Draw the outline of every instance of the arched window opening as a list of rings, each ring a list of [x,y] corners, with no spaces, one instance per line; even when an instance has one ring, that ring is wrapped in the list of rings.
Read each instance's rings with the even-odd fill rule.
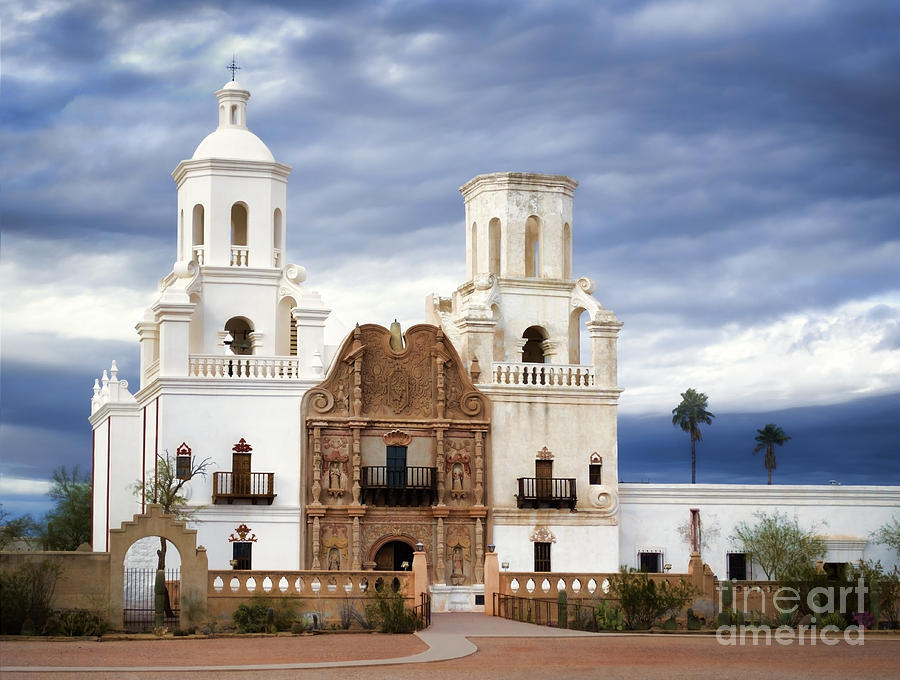
[[[528,363],[545,363],[545,359],[543,343],[547,340],[547,335],[543,328],[536,326],[531,326],[525,330],[522,337],[526,340],[522,353],[522,361]]]
[[[282,242],[283,238],[282,213],[281,210],[276,208],[273,217],[273,246],[274,250],[273,255],[273,266],[276,267],[280,266],[281,262],[281,254],[283,246]]]
[[[201,304],[201,296],[197,293],[191,293],[189,297],[191,303],[195,304],[189,326],[189,346],[191,354],[202,354],[204,349],[203,346],[203,307]]]
[[[499,276],[501,263],[501,227],[499,218],[492,218],[489,224],[489,271]]]
[[[193,208],[192,212],[191,241],[192,245],[191,252],[191,259],[196,260],[199,265],[205,264],[205,248],[204,244],[205,224],[205,216],[203,204],[196,204]]]
[[[503,324],[501,322],[501,313],[498,305],[494,303],[491,307],[492,313],[492,318],[495,322],[493,338],[493,346],[492,351],[493,357],[492,361],[502,362],[506,360],[505,351],[505,333]]]
[[[298,305],[293,297],[288,296],[281,299],[278,304],[276,323],[276,354],[279,356],[297,356],[297,330],[292,315],[292,310]]]
[[[202,204],[198,204],[193,207],[192,224],[192,245],[197,246],[202,246],[204,243],[204,208]]]
[[[225,326],[225,330],[229,332],[232,337],[230,349],[233,354],[238,355],[251,355],[253,352],[250,335],[253,329],[248,320],[242,317],[233,317],[226,322]]]
[[[571,229],[569,224],[565,222],[563,231],[564,235],[563,244],[563,278],[570,279],[572,278],[572,244]]]
[[[184,259],[184,250],[183,246],[184,240],[184,212],[182,208],[179,212],[177,231],[177,253],[176,260],[180,260]]]
[[[231,257],[230,266],[247,266],[249,254],[248,247],[248,213],[246,205],[239,203],[235,203],[231,209],[231,234],[232,238]]]
[[[470,260],[471,264],[470,268],[471,278],[480,271],[478,260],[478,240],[477,223],[473,222],[470,231]]]
[[[586,323],[589,317],[587,311],[583,308],[577,308],[570,313],[568,335],[568,344],[569,364],[583,364],[590,363],[588,356],[586,362],[582,356],[582,348],[589,348],[589,343],[582,340],[582,334],[586,334]]]
[[[238,109],[237,105],[231,105],[231,125],[238,125],[239,123],[238,118],[239,114],[238,113]]]
[[[246,205],[240,203],[235,203],[231,209],[231,217],[232,245],[239,246],[247,246],[247,224],[248,218]]]
[[[525,273],[526,277],[538,277],[540,270],[540,222],[538,218],[534,216],[530,216],[526,221],[525,236]]]

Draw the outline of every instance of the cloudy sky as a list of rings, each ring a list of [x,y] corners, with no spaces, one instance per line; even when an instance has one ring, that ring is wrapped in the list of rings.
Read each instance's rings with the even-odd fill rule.
[[[588,2],[132,2],[60,0],[1,1],[2,71],[0,110],[2,361],[0,498],[9,512],[41,512],[50,471],[59,463],[90,470],[89,404],[93,379],[114,359],[134,386],[139,361],[134,326],[175,258],[176,192],[170,173],[216,125],[215,91],[231,76],[224,66],[236,55],[240,82],[252,92],[248,124],[293,171],[289,179],[288,260],[303,264],[340,324],[422,321],[426,293],[448,294],[463,281],[465,258],[461,184],[478,173],[509,170],[561,173],[577,178],[574,229],[576,273],[596,279],[598,299],[625,323],[620,339],[620,471],[625,481],[690,481],[689,438],[671,425],[671,410],[688,386],[707,393],[716,418],[699,449],[698,481],[764,483],[763,459],[750,455],[755,429],[774,421],[794,437],[778,454],[777,483],[900,483],[900,4],[865,0]]]

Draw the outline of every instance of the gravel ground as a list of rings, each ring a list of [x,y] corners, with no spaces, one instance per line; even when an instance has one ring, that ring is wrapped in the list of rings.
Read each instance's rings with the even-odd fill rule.
[[[836,680],[898,677],[900,666],[900,640],[867,639],[863,646],[786,645],[722,647],[713,636],[680,637],[657,635],[653,636],[539,637],[472,637],[479,650],[474,655],[450,661],[420,664],[322,669],[266,670],[90,673],[92,680],[119,678],[174,680],[228,680],[240,678],[275,680],[283,678],[363,680],[378,678],[428,680],[433,678],[554,679],[602,678],[606,680],[645,678],[671,680],[675,678],[800,678]],[[115,642],[85,642],[1,641],[2,666],[56,664],[106,666],[185,664],[195,665],[258,664],[406,656],[423,650],[425,646],[417,637],[364,634],[289,638],[236,638],[205,640],[158,640]],[[81,674],[52,672],[28,673],[0,672],[0,677],[11,680],[43,678],[71,680]]]

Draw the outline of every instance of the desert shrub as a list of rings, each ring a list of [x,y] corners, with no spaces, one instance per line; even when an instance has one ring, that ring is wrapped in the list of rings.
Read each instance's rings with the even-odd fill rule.
[[[674,614],[681,610],[695,595],[695,587],[682,579],[678,581],[655,581],[646,573],[623,567],[618,574],[610,578],[610,593],[619,599],[625,624],[628,629],[637,630],[649,629],[661,617],[668,614]]]
[[[844,614],[836,612],[830,612],[817,617],[816,626],[820,629],[826,626],[835,626],[841,630],[846,629],[848,622]]]
[[[26,631],[32,633],[42,631],[52,611],[52,603],[57,583],[63,570],[57,561],[45,560],[26,561],[17,568],[0,573],[0,634],[21,634],[25,625]]]
[[[622,610],[606,601],[601,601],[596,609],[595,617],[597,629],[603,631],[622,630],[624,626]]]
[[[418,627],[418,620],[413,610],[407,607],[405,599],[401,591],[387,588],[377,589],[372,594],[370,602],[366,606],[366,614],[370,624],[384,633],[405,633],[414,632]]]
[[[252,598],[249,603],[241,603],[232,615],[236,630],[240,633],[249,633],[285,631],[290,630],[297,617],[294,607],[302,606],[302,602],[288,598],[271,598],[260,595]]]

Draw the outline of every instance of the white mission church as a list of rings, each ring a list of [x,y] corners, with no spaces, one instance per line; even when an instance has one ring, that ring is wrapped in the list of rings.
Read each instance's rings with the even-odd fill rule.
[[[432,592],[473,606],[482,589],[484,552],[493,545],[504,567],[514,571],[613,572],[622,564],[657,571],[687,572],[693,526],[700,526],[703,559],[719,578],[764,578],[729,539],[735,525],[758,511],[778,510],[822,531],[831,565],[873,558],[892,565],[897,558],[870,536],[900,509],[900,487],[618,484],[617,437],[617,337],[622,322],[594,298],[594,283],[572,272],[574,180],[566,176],[510,172],[479,175],[463,185],[467,279],[448,297],[430,296],[424,322],[401,333],[362,320],[338,347],[324,344],[329,311],[321,295],[307,286],[304,267],[285,262],[287,229],[286,185],[290,171],[247,126],[248,91],[232,80],[216,93],[218,126],[172,174],[177,187],[176,262],[160,281],[158,297],[137,324],[141,360],[138,392],[132,394],[114,365],[95,385],[90,419],[93,429],[93,550],[108,551],[110,531],[144,509],[131,487],[155,473],[155,454],[167,452],[181,462],[211,458],[208,475],[193,477],[184,487],[190,504],[198,506],[198,543],[206,547],[210,569],[398,569],[420,542],[426,553]],[[591,346],[582,353],[582,329]]]

